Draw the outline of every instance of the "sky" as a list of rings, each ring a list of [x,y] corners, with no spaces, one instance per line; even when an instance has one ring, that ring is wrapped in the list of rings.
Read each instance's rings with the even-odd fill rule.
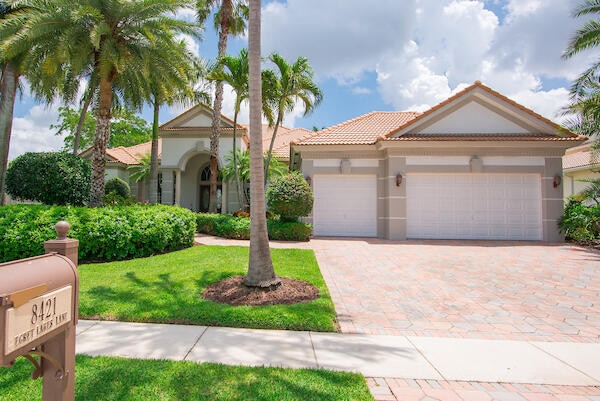
[[[262,52],[264,56],[276,51],[291,63],[301,56],[307,57],[315,73],[315,79],[324,94],[324,99],[314,112],[305,117],[301,105],[285,117],[284,124],[289,127],[320,128],[331,126],[373,111],[424,111],[451,96],[477,80],[517,102],[558,123],[565,121],[560,110],[569,103],[569,89],[571,82],[600,56],[600,51],[589,51],[565,61],[560,57],[574,31],[583,25],[586,18],[572,18],[572,11],[581,0],[305,0],[263,0],[262,19]],[[49,125],[57,123],[59,104],[45,105],[35,103],[25,90],[16,103],[9,159],[28,151],[56,151],[63,146],[63,138],[55,136]],[[209,22],[202,42],[188,41],[194,53],[208,60],[215,58],[217,37]],[[163,124],[186,109],[182,106],[161,109],[160,120]],[[234,54],[247,45],[246,36],[229,39],[228,53]],[[233,93],[226,87],[223,114],[233,117]],[[239,116],[240,123],[248,122],[247,110],[245,106]],[[193,11],[181,13],[182,18],[193,18]],[[141,115],[151,122],[151,114],[147,109]]]

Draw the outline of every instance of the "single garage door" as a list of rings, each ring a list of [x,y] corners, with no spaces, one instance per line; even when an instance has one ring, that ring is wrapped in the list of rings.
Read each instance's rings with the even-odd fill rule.
[[[377,237],[377,202],[376,175],[313,175],[313,188],[315,200],[313,210],[313,228],[315,236],[344,236]]]
[[[541,187],[541,175],[463,174],[408,174],[406,178],[407,192],[407,238],[459,239],[542,240]]]

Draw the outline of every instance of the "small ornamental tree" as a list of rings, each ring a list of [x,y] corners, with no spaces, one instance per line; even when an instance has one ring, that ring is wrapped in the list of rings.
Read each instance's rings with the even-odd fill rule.
[[[89,198],[91,187],[91,162],[75,155],[63,152],[46,152],[38,153],[28,152],[16,158],[9,166],[6,176],[6,190],[12,197],[27,200],[40,202],[50,205],[84,205]]]
[[[312,190],[300,172],[296,171],[274,178],[266,192],[267,203],[270,211],[280,215],[281,221],[297,221],[299,217],[305,216],[309,215],[312,210],[314,199]]]

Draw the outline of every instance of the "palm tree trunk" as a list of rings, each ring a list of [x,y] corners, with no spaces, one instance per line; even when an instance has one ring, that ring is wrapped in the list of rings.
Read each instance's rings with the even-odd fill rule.
[[[269,168],[272,156],[272,153],[277,132],[283,118],[283,113],[279,111],[277,120],[273,130],[272,138],[271,139],[269,149],[267,155],[267,159],[265,169],[264,185],[266,187],[268,180],[268,178]]]
[[[108,144],[110,133],[111,110],[112,96],[112,81],[106,78],[101,78],[99,88],[99,104],[98,108],[96,129],[93,146],[92,171],[92,183],[90,202],[90,207],[100,207],[103,203],[105,184],[105,163],[106,149]]]
[[[217,189],[218,167],[218,162],[220,130],[221,115],[223,96],[223,82],[216,82],[215,97],[213,105],[213,115],[211,127],[210,148],[210,168],[209,211],[214,214],[217,210]],[[233,7],[232,0],[223,0],[221,7],[221,19],[218,44],[218,57],[223,57],[226,53],[230,22],[233,11]]]
[[[8,158],[11,134],[15,100],[19,77],[14,66],[11,62],[6,62],[2,72],[2,77],[0,91],[0,206],[5,205],[5,177],[8,164]]]
[[[243,282],[246,286],[268,288],[281,285],[281,279],[275,275],[270,253],[266,220],[266,212],[265,195],[263,182],[264,178],[262,147],[262,131],[261,116],[262,106],[261,83],[260,46],[260,22],[261,0],[250,0],[249,7],[249,90],[250,116],[250,159],[251,177],[250,181],[251,197],[250,244],[248,274],[244,278]]]
[[[151,158],[149,180],[149,200],[150,204],[156,204],[158,196],[157,195],[158,171],[158,135],[159,113],[159,102],[154,98],[153,124],[152,129]]]
[[[242,196],[242,191],[240,183],[239,174],[237,155],[237,143],[236,139],[237,133],[237,119],[239,111],[239,105],[236,104],[234,115],[233,142],[232,147],[233,145],[233,154],[234,174],[234,178],[238,200],[240,210],[243,210],[245,205],[244,204]]]
[[[84,104],[82,108],[76,129],[73,146],[73,154],[76,155],[78,154],[79,145],[82,131],[85,120],[86,115],[92,100],[93,94],[89,86],[86,91]]]

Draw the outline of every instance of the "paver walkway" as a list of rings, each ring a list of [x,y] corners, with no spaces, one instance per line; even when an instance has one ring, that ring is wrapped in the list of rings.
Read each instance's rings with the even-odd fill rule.
[[[600,253],[567,244],[552,245],[526,242],[430,241],[403,241],[399,242],[371,239],[316,238],[307,243],[271,243],[271,247],[297,247],[313,249],[335,304],[341,331],[346,333],[378,334],[404,336],[539,341],[575,346],[579,343],[600,343]],[[514,401],[600,401],[600,387],[590,387],[500,382],[496,380],[481,382],[371,376],[366,379],[376,401],[413,400]],[[197,240],[201,243],[217,245],[247,245],[247,241],[231,241],[202,235]],[[459,352],[456,356],[456,366],[468,366],[469,361],[462,358]],[[596,364],[600,372],[600,358]]]

